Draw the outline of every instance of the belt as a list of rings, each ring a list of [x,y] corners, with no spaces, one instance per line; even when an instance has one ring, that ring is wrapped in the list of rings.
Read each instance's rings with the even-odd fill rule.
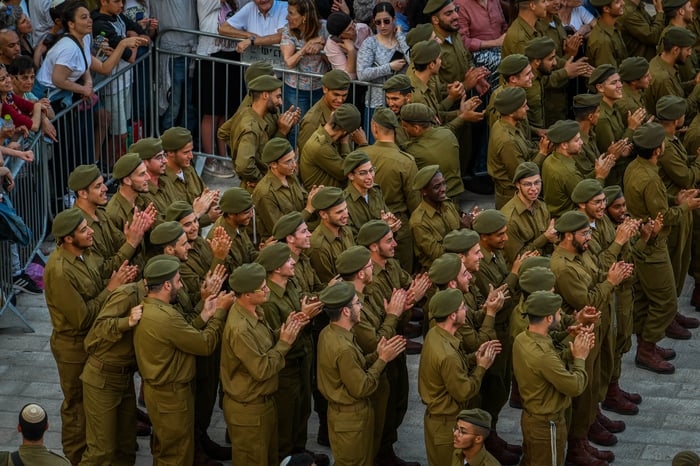
[[[100,361],[94,356],[88,356],[87,363],[99,370],[109,373],[116,374],[132,374],[136,371],[136,367],[132,366],[119,366],[106,364]]]

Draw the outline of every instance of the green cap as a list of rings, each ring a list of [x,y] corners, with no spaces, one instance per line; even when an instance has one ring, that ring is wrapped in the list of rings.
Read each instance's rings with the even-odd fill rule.
[[[612,3],[612,0],[590,0],[590,4],[595,7],[597,8],[601,8],[608,5]]]
[[[173,278],[178,272],[180,268],[180,262],[176,257],[168,255],[162,254],[150,259],[145,266],[143,275],[146,282],[150,285],[156,285],[161,284]]]
[[[329,71],[324,74],[321,80],[321,84],[325,87],[330,90],[348,90],[350,86],[351,79],[347,72],[343,70],[338,69],[334,69]]]
[[[325,210],[338,205],[345,201],[343,190],[336,187],[327,186],[319,190],[312,199],[312,206],[318,210]]]
[[[244,79],[246,84],[247,85],[256,78],[262,76],[274,76],[274,72],[273,67],[271,63],[261,61],[252,63],[245,71]]]
[[[386,92],[399,92],[408,93],[413,91],[413,87],[411,83],[410,79],[407,75],[403,74],[395,74],[386,81],[383,86],[383,90]],[[409,33],[409,36],[415,29],[414,27]],[[432,31],[432,26],[428,25],[431,31]],[[424,26],[422,25],[417,27]]]
[[[526,102],[526,92],[523,88],[517,87],[512,87],[508,86],[496,95],[494,99],[494,108],[502,115],[510,115],[522,107]]]
[[[524,178],[540,175],[540,170],[536,163],[527,161],[519,164],[516,168],[515,173],[513,179],[513,184]]]
[[[325,306],[333,308],[350,306],[349,305],[356,293],[354,285],[350,282],[341,281],[327,287],[319,294],[319,299]]]
[[[490,431],[492,426],[492,416],[487,412],[483,410],[478,408],[466,410],[461,410],[457,416],[457,420],[463,421]]]
[[[452,253],[446,253],[434,260],[428,272],[428,275],[432,283],[436,285],[445,285],[451,281],[456,280],[460,271],[462,266],[462,262],[458,254]]]
[[[127,153],[119,158],[114,165],[112,175],[115,179],[120,180],[130,175],[137,168],[143,163],[142,159],[138,153]]]
[[[406,36],[406,42],[408,46],[412,48],[416,43],[427,40],[431,39],[434,29],[431,23],[423,23],[416,26],[410,29]]]
[[[293,235],[298,227],[305,221],[301,213],[295,211],[286,214],[279,218],[273,228],[272,235],[276,241],[282,240],[289,235]]]
[[[562,299],[559,295],[547,290],[543,290],[541,291],[535,291],[529,295],[525,303],[526,314],[530,315],[544,317],[555,314],[561,307],[562,303]]]
[[[647,123],[642,125],[635,130],[632,136],[633,143],[640,148],[650,150],[655,149],[661,146],[666,136],[665,129],[659,124],[654,122],[652,123]]]
[[[579,182],[574,188],[571,195],[572,202],[577,203],[586,203],[594,197],[603,193],[603,187],[597,179],[586,178]]]
[[[493,209],[488,209],[479,213],[474,219],[472,225],[472,229],[479,234],[490,234],[495,232],[506,226],[507,220],[505,216],[501,211]]]
[[[283,84],[281,80],[280,80],[274,76],[267,75],[263,75],[257,77],[248,83],[248,87],[250,91],[263,92],[270,92],[281,88]]]
[[[101,176],[100,169],[94,164],[92,165],[81,165],[75,168],[68,177],[68,187],[72,190],[76,192],[80,190],[87,189],[89,185]]]
[[[667,14],[684,6],[690,0],[663,0],[662,3],[664,13]]]
[[[376,243],[386,236],[391,230],[388,224],[384,220],[373,219],[363,224],[359,230],[357,235],[356,242],[363,246],[368,247],[372,244]]]
[[[370,162],[370,158],[364,151],[360,150],[355,150],[347,155],[343,161],[343,170],[345,177],[359,166],[366,163]]]
[[[616,199],[623,197],[623,192],[621,186],[617,185],[611,185],[604,187],[603,191],[606,197],[606,202],[609,207]]]
[[[519,54],[512,54],[505,57],[501,62],[497,69],[498,72],[505,77],[516,75],[523,71],[529,64],[529,59],[525,55]]]
[[[150,235],[150,242],[154,245],[164,245],[169,244],[179,239],[184,234],[184,230],[181,224],[177,221],[166,221],[155,227]]]
[[[261,158],[262,162],[269,164],[278,160],[285,155],[293,151],[291,144],[287,139],[276,137],[269,140],[265,145]]]
[[[594,108],[599,106],[602,99],[602,95],[598,93],[594,94],[579,94],[573,97],[573,108],[576,109]]]
[[[479,243],[480,238],[478,233],[469,229],[462,229],[458,230],[454,230],[450,232],[444,237],[443,244],[445,251],[449,253],[466,253]]]
[[[429,0],[423,10],[423,13],[427,15],[432,15],[438,12],[447,5],[451,3],[454,0]]]
[[[229,287],[238,295],[254,292],[260,288],[267,275],[265,268],[260,263],[248,263],[235,268],[229,279]]]
[[[557,144],[567,142],[574,138],[578,134],[580,133],[580,126],[575,120],[559,120],[550,127],[547,133],[547,137],[552,143]]]
[[[402,107],[400,112],[401,120],[409,123],[433,123],[435,115],[432,109],[423,103],[411,103],[403,106]]]
[[[641,78],[649,71],[649,62],[643,57],[628,57],[621,62],[618,72],[622,81],[625,82],[631,82]]]
[[[687,104],[686,99],[675,95],[669,94],[658,99],[656,105],[656,116],[659,121],[672,121],[681,118],[681,116],[685,115],[687,108]]]
[[[174,201],[167,209],[165,215],[165,222],[174,221],[179,221],[183,218],[193,213],[194,213],[193,208],[188,202],[184,201]]]
[[[556,231],[560,233],[573,232],[583,229],[589,225],[589,219],[585,214],[577,210],[572,211],[567,211],[555,221],[554,227]]]
[[[452,288],[444,290],[438,291],[432,298],[429,303],[429,313],[432,318],[439,318],[446,317],[458,311],[459,307],[464,303],[464,298],[462,292],[455,288]]]
[[[555,277],[553,273],[549,268],[543,267],[531,267],[524,272],[520,271],[519,274],[519,285],[521,289],[528,293],[532,293],[538,291],[548,291],[555,287]]]
[[[522,262],[519,271],[520,276],[527,270],[531,268],[538,267],[550,268],[551,258],[548,256],[532,256],[525,258]]]
[[[336,269],[336,273],[343,275],[351,275],[363,269],[369,262],[371,258],[371,253],[365,246],[352,246],[338,255],[335,261]]]
[[[68,235],[72,234],[85,218],[81,209],[76,208],[72,208],[63,211],[54,217],[52,228],[52,234],[56,240],[60,239]]]
[[[262,265],[265,269],[267,273],[269,273],[284,265],[291,256],[291,251],[289,247],[286,243],[275,243],[265,247],[259,254],[256,262]]]
[[[589,86],[595,89],[595,85],[604,83],[609,77],[617,73],[617,69],[613,65],[609,64],[602,64],[594,69],[589,79]]]
[[[161,139],[163,150],[168,151],[176,151],[182,148],[193,140],[191,132],[187,129],[182,127],[172,127],[161,134]]]
[[[333,118],[338,127],[350,133],[351,133],[361,126],[361,116],[359,111],[353,104],[345,103],[335,110]]]
[[[555,50],[556,46],[554,42],[550,37],[542,36],[533,39],[527,42],[524,51],[524,55],[531,60],[534,59],[544,59]]]
[[[673,27],[668,28],[666,32],[662,38],[662,40],[668,43],[672,46],[687,47],[693,46],[696,42],[696,38],[695,34],[688,30],[688,29],[676,26],[671,26]]]
[[[441,53],[441,46],[435,40],[427,40],[416,43],[411,49],[411,59],[414,64],[428,64],[437,60]]]
[[[220,200],[219,204],[220,210],[224,213],[236,214],[250,209],[253,205],[253,200],[251,194],[243,188],[237,187],[233,187],[225,191]]]
[[[433,178],[440,170],[439,165],[428,165],[419,170],[416,175],[413,182],[412,186],[414,190],[420,190],[430,183]]]
[[[375,109],[372,120],[384,128],[391,129],[397,129],[400,125],[396,116],[393,111],[388,108],[384,107],[379,108]]]
[[[673,458],[672,461],[672,466],[697,466],[700,462],[700,456],[696,453],[689,450],[678,452]]]
[[[159,153],[163,151],[163,147],[161,139],[152,137],[149,137],[140,139],[129,147],[128,152],[139,154],[142,160],[149,160],[154,157]]]

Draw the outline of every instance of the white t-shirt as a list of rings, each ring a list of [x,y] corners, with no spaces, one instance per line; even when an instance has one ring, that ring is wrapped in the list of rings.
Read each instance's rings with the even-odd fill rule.
[[[596,18],[584,7],[580,6],[575,8],[571,10],[570,26],[577,32],[583,25],[588,24]]]
[[[83,59],[83,52],[73,40],[65,37],[59,40],[48,52],[36,76],[37,81],[44,86],[52,89],[56,88],[52,80],[52,72],[55,65],[63,65],[71,70],[69,80],[76,82],[83,76],[86,70],[86,61],[89,69],[92,60],[91,49],[91,34],[86,34],[83,39],[85,54]]]
[[[247,31],[261,36],[265,36],[275,34],[287,24],[286,16],[287,14],[287,2],[274,1],[272,7],[264,17],[254,2],[249,3],[244,6],[235,14],[227,20],[228,24],[235,28]]]

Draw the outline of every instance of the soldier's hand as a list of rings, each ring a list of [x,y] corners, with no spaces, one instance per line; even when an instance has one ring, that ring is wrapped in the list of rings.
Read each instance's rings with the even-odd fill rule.
[[[466,92],[462,83],[456,80],[455,82],[447,84],[447,93],[448,97],[453,101],[461,100],[466,94]]]
[[[215,199],[216,193],[215,191],[211,191],[208,189],[206,187],[202,194],[193,201],[193,210],[196,215],[200,218],[208,212],[214,199]]]
[[[301,312],[305,314],[309,319],[313,319],[315,317],[320,314],[323,308],[323,303],[318,300],[310,300],[308,296],[304,296],[301,300]]]
[[[594,306],[584,306],[580,311],[574,311],[573,316],[576,321],[583,325],[589,325],[597,323],[602,315],[601,311],[597,311]]]
[[[388,340],[382,336],[377,345],[377,352],[378,358],[387,363],[393,360],[406,349],[406,338],[400,335],[396,335]]]
[[[142,316],[143,309],[143,305],[139,303],[139,305],[132,307],[128,319],[128,325],[132,328],[136,326],[140,320]]]
[[[581,359],[585,360],[588,356],[595,343],[595,337],[593,333],[589,332],[581,332],[576,335],[573,342],[569,342],[569,345],[572,356],[577,359]]]
[[[616,157],[612,154],[604,154],[595,160],[595,175],[597,179],[606,179],[608,176],[616,161]]]
[[[218,294],[227,276],[226,269],[223,264],[217,264],[213,271],[210,270],[205,276],[205,278],[200,287],[200,296],[202,300],[206,300],[209,296]]]
[[[145,227],[146,230],[150,230],[153,225],[154,225],[158,215],[158,212],[154,204],[152,202],[147,205],[147,208],[142,211],[142,215],[146,218],[147,225]]]
[[[552,151],[553,150],[553,146],[549,140],[546,136],[547,135],[544,135],[540,137],[538,144],[538,152],[545,155],[549,155]]]
[[[619,261],[612,264],[609,269],[607,275],[607,281],[611,283],[614,287],[618,285],[626,278],[626,273],[625,262]]]
[[[555,220],[551,218],[548,226],[544,233],[545,238],[551,243],[556,243],[558,239],[558,233],[556,229],[554,227]]]
[[[261,250],[261,251],[266,247],[270,245],[274,244],[278,242],[273,236],[269,236],[265,241],[260,243],[258,246],[259,250]]]
[[[386,313],[398,317],[402,315],[405,309],[405,305],[407,294],[406,290],[400,289],[393,289],[391,297],[388,302],[384,298],[384,306]]]
[[[476,217],[481,212],[478,206],[476,206],[469,212],[460,212],[460,228],[464,228],[471,229],[473,222]]]
[[[289,345],[293,344],[303,326],[308,323],[308,319],[304,322],[302,319],[296,318],[296,314],[302,314],[300,313],[290,313],[286,322],[281,325],[279,339],[289,344]]]
[[[208,209],[207,214],[206,214],[211,222],[215,222],[217,219],[223,215],[223,213],[218,205],[218,203],[213,203],[209,210]]]
[[[339,274],[335,276],[328,282],[328,286],[331,286],[335,284],[343,281],[340,275]]]
[[[484,111],[478,112],[473,109],[477,108],[481,104],[481,100],[477,97],[473,97],[468,99],[464,96],[460,104],[460,111],[459,118],[465,121],[470,122],[477,122],[483,120],[485,113]]]
[[[663,13],[663,1],[661,0],[653,0],[653,5],[655,10],[657,14],[662,13]]]
[[[432,284],[429,277],[427,273],[423,273],[415,276],[408,290],[413,293],[413,298],[414,302],[420,301],[425,295],[425,294]]]
[[[489,292],[483,306],[487,315],[494,316],[501,310],[507,298],[509,298],[509,292],[507,284],[502,285],[494,290],[493,284],[489,284]]]
[[[647,242],[651,239],[654,229],[654,220],[650,220],[641,224],[639,230],[641,239]]]
[[[477,86],[478,81],[484,78],[490,74],[488,70],[484,67],[471,67],[465,74],[463,84],[465,90],[469,90]]]
[[[352,138],[356,145],[361,146],[367,145],[368,142],[366,134],[363,128],[360,127],[351,133]]]
[[[660,232],[663,228],[664,224],[663,215],[660,211],[656,217],[653,221],[653,230],[652,237],[657,237]]]
[[[216,309],[224,309],[227,313],[235,302],[236,298],[234,291],[225,292],[221,291],[223,292],[219,292],[216,298]]]
[[[110,292],[115,290],[116,288],[133,280],[133,270],[126,259],[120,266],[118,270],[113,272],[108,283],[106,287]]]
[[[232,239],[221,225],[215,228],[213,237],[207,240],[213,255],[215,259],[224,260],[229,253],[232,243]]]
[[[312,204],[312,200],[317,193],[325,186],[323,185],[313,185],[311,189],[308,193],[308,196],[305,209],[306,210],[310,213],[314,213],[315,209]]]
[[[131,222],[125,222],[123,232],[127,242],[134,248],[138,247],[143,239],[145,232],[151,227],[150,218],[146,217],[143,212],[140,212],[137,207],[134,207],[134,213]]]
[[[621,246],[623,246],[636,234],[637,228],[635,223],[625,222],[617,226],[616,231],[614,242]]]
[[[215,314],[217,307],[217,295],[210,295],[204,300],[204,304],[202,310],[200,314],[201,319],[206,323]]]
[[[513,263],[511,271],[515,274],[518,274],[523,261],[530,257],[535,257],[540,255],[538,250],[532,250],[531,251],[527,251],[517,256]]]
[[[563,42],[563,47],[565,55],[571,57],[575,57],[577,54],[580,47],[582,43],[583,38],[581,34],[575,34],[566,37]]]
[[[628,112],[628,129],[635,130],[644,123],[644,122],[647,117],[647,110],[641,107],[633,112]]]
[[[491,341],[484,342],[479,348],[476,353],[476,359],[477,365],[486,369],[490,368],[494,362],[496,357],[501,351],[501,345],[500,341],[496,340],[489,340]]]

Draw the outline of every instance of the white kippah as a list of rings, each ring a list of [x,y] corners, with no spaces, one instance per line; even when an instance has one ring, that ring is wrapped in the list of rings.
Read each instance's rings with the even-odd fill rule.
[[[29,404],[21,411],[21,416],[24,421],[34,424],[42,422],[45,418],[46,414],[43,408],[37,404]]]
[[[280,466],[286,466],[290,463],[292,458],[291,456],[287,456],[281,461]]]

